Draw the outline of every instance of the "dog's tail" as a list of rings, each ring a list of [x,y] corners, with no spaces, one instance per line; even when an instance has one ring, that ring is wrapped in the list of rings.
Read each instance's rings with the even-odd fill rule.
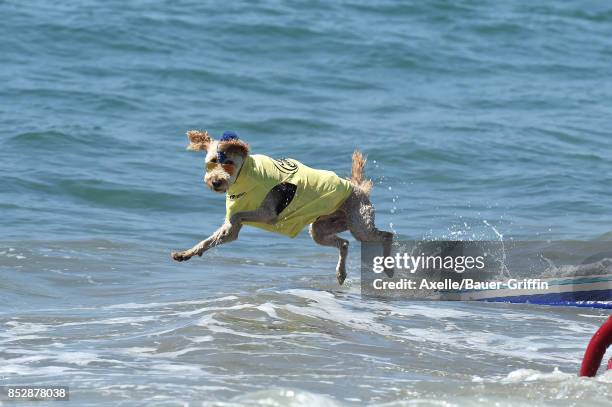
[[[361,189],[365,194],[369,194],[373,186],[372,180],[364,179],[365,175],[365,167],[367,160],[367,158],[363,156],[361,152],[357,150],[355,150],[352,156],[352,171],[350,181],[355,185]]]

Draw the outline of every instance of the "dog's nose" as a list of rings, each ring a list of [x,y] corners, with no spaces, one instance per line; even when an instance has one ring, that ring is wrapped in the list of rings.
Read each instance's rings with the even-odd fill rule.
[[[221,186],[221,181],[217,180],[213,181],[212,182],[212,186],[215,188],[217,188]]]

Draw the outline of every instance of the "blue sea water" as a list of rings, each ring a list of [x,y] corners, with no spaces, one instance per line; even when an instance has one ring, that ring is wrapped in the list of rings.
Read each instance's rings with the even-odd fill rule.
[[[212,232],[224,218],[224,198],[204,188],[202,154],[185,151],[185,130],[204,127],[215,136],[232,129],[250,144],[253,152],[297,159],[311,166],[349,175],[351,151],[358,148],[370,157],[366,174],[376,182],[372,197],[379,227],[407,239],[555,239],[609,240],[612,228],[612,4],[595,1],[303,1],[2,1],[0,6],[0,384],[67,383],[77,405],[201,405],[248,405],[269,399],[281,405],[346,405],[445,401],[449,405],[528,405],[607,405],[612,396],[611,377],[591,381],[574,378],[586,340],[607,315],[602,311],[473,304],[377,304],[358,296],[358,243],[352,240],[348,287],[338,288],[334,279],[335,251],[313,244],[305,232],[293,240],[246,228],[238,241],[183,264],[171,262],[170,250],[187,248]]]

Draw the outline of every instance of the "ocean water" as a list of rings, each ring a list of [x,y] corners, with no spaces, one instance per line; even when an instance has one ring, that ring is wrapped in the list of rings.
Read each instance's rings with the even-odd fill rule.
[[[181,264],[171,261],[170,250],[186,249],[212,232],[224,217],[224,197],[208,191],[202,182],[202,154],[186,152],[185,130],[204,127],[214,134],[233,129],[259,154],[295,158],[311,166],[349,174],[351,152],[357,147],[369,156],[367,173],[375,182],[373,198],[379,227],[396,232],[398,239],[456,239],[611,240],[612,225],[612,4],[594,1],[304,1],[18,1],[0,2],[0,384],[69,385],[72,405],[223,406],[491,406],[608,406],[612,398],[611,373],[589,380],[576,377],[586,342],[609,313],[601,310],[507,304],[392,302],[363,299],[359,294],[359,244],[352,239],[347,284],[338,288],[334,275],[336,251],[313,244],[305,231],[294,240],[246,228],[238,241]]]

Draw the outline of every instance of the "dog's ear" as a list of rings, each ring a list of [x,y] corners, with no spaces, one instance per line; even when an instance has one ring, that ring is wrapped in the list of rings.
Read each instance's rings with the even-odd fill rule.
[[[221,141],[218,148],[220,152],[221,151],[227,154],[236,153],[240,154],[246,157],[249,152],[249,147],[247,143],[240,139],[232,139],[227,141]]]
[[[189,139],[190,143],[187,148],[188,150],[197,151],[207,151],[210,144],[212,143],[213,139],[209,136],[207,131],[191,130],[186,133]]]
[[[225,131],[222,136],[219,140],[218,150],[226,153],[230,153],[239,154],[245,157],[249,154],[249,147],[247,143],[240,139],[236,133],[232,131]]]

